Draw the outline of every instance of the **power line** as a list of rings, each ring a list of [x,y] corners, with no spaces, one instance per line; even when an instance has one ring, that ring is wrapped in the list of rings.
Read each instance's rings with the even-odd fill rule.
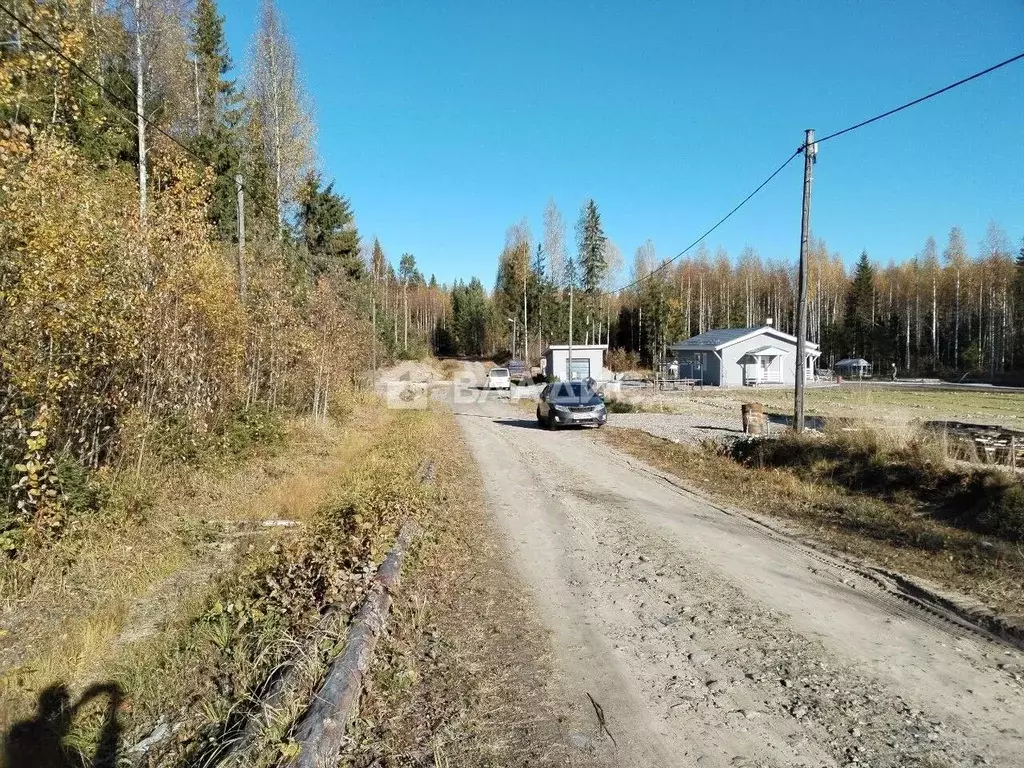
[[[42,34],[4,5],[0,5],[0,10],[21,27],[31,33],[39,42],[81,74],[100,89],[115,104],[144,122],[147,127],[151,127],[197,160],[205,166],[209,165],[208,160],[198,152],[181,141],[145,116],[138,112],[134,105],[129,104],[121,99],[99,80],[77,62],[64,53],[60,47],[48,41]]]
[[[683,250],[674,256],[668,259],[650,272],[632,282],[610,291],[601,291],[602,295],[617,293],[629,289],[664,269],[687,253],[729,219],[766,186],[796,157],[805,149],[801,147],[795,151],[777,168],[749,194],[710,228],[702,234]]]
[[[930,93],[868,119],[827,135],[814,142],[818,144],[851,132],[888,117],[984,76],[1024,58],[1024,52],[1012,57]],[[805,150],[806,146],[801,146],[773,173],[746,198],[708,230],[682,251],[666,261],[646,275],[632,282],[611,291],[601,292],[602,294],[617,293],[632,287],[649,278],[683,256],[726,221],[765,186],[799,154]]]
[[[818,139],[816,143],[821,143],[853,131],[890,116],[956,88],[1024,58],[1024,52],[1019,54],[937,90],[873,117]]]

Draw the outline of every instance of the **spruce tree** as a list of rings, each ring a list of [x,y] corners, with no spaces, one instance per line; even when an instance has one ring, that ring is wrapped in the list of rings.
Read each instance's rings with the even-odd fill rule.
[[[333,191],[333,182],[322,188],[320,174],[311,171],[304,179],[298,191],[297,225],[300,239],[306,248],[310,276],[314,280],[321,275],[339,269],[351,279],[360,279],[363,275],[363,265],[359,253],[359,239],[349,201]]]
[[[605,244],[607,239],[603,231],[599,212],[594,200],[590,199],[583,207],[578,225],[579,265],[581,272],[582,289],[589,294],[595,294],[599,289],[607,268],[605,257]]]
[[[595,334],[595,323],[599,290],[606,273],[607,267],[605,256],[605,247],[607,239],[603,231],[599,212],[594,199],[589,199],[582,208],[577,226],[578,254],[581,284],[585,297],[585,321],[589,340],[593,341]]]
[[[865,250],[861,255],[854,270],[854,275],[847,293],[844,334],[845,352],[854,355],[868,356],[869,348],[872,333],[872,312],[874,269],[871,265]]]
[[[196,124],[194,148],[215,172],[210,218],[222,239],[233,240],[237,235],[236,186],[234,177],[241,167],[241,155],[239,137],[244,112],[241,95],[237,91],[235,81],[224,78],[232,65],[223,30],[224,17],[218,14],[215,0],[197,0],[193,15],[191,46],[194,59],[196,101],[194,105]]]

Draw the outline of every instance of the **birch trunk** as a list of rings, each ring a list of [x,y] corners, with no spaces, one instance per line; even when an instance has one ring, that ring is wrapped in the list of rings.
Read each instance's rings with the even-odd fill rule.
[[[134,0],[135,24],[136,82],[137,141],[138,159],[139,213],[140,228],[145,235],[148,224],[148,198],[147,145],[145,109],[145,73],[143,4],[142,0]]]

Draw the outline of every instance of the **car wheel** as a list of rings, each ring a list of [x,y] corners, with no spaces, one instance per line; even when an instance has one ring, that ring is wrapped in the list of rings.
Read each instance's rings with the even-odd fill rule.
[[[542,416],[541,415],[539,408],[538,408],[536,412],[536,417],[538,424],[543,426],[544,424],[544,420]]]
[[[553,414],[548,416],[547,423],[547,428],[552,431],[555,431],[557,428],[557,424]]]

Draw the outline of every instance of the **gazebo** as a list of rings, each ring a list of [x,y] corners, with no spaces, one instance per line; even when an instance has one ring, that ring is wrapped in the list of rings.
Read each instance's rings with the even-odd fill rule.
[[[873,367],[871,363],[861,358],[847,358],[837,362],[834,366],[834,370],[836,374],[850,378],[862,379],[871,377]]]

